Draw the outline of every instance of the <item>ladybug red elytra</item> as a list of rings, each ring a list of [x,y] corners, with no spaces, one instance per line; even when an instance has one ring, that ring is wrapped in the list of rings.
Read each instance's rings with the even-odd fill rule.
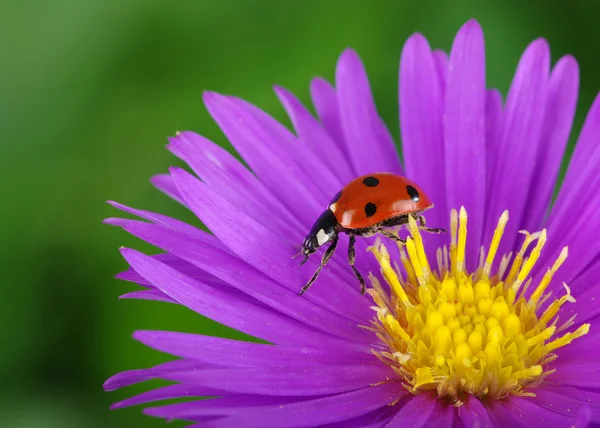
[[[410,215],[417,221],[421,229],[433,233],[442,233],[444,229],[426,227],[426,220],[420,213],[434,206],[431,200],[416,183],[402,176],[390,173],[376,173],[362,176],[353,180],[334,196],[328,207],[319,217],[302,243],[301,251],[305,259],[299,264],[303,265],[314,252],[325,243],[331,243],[323,255],[320,266],[305,286],[300,290],[300,296],[315,282],[321,270],[331,258],[337,246],[339,233],[349,234],[348,260],[354,274],[361,284],[361,293],[365,294],[365,281],[355,267],[355,246],[356,236],[367,237],[379,234],[405,244],[404,240],[385,228],[407,224]]]

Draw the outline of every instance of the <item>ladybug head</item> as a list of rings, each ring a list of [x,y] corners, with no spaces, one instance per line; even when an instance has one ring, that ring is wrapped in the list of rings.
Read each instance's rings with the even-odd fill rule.
[[[301,251],[304,256],[304,259],[301,263],[301,265],[305,263],[309,256],[316,251],[319,247],[328,242],[335,237],[337,233],[336,231],[337,221],[333,213],[329,208],[321,214],[321,215],[314,224],[309,233],[303,241]]]

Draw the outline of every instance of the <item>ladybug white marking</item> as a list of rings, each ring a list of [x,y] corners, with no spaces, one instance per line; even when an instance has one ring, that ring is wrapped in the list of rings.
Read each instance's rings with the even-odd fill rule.
[[[320,229],[317,233],[316,235],[317,241],[319,245],[322,245],[327,242],[330,238],[325,232],[323,229]]]

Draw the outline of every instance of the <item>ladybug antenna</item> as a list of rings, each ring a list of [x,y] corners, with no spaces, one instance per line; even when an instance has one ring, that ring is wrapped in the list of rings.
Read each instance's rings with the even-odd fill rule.
[[[293,245],[295,246],[293,247],[299,251],[293,255],[292,258],[293,259],[299,256],[302,252],[302,247],[297,245]]]

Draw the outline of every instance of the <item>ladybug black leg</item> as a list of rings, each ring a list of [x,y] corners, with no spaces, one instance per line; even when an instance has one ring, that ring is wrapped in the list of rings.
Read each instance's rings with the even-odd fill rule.
[[[426,220],[424,216],[420,215],[416,217],[416,221],[417,219],[419,223],[419,229],[426,231],[430,233],[434,233],[437,234],[446,232],[446,230],[441,228],[430,228],[426,226]]]
[[[404,245],[406,244],[406,240],[402,238],[399,237],[390,231],[383,229],[378,229],[377,232],[383,236],[384,236],[391,239]]]
[[[334,239],[333,237],[331,244],[327,249],[323,255],[320,266],[318,267],[316,271],[311,278],[304,287],[303,286],[299,294],[300,296],[309,289],[316,280],[319,274],[322,269],[328,262],[331,258],[336,248],[338,241],[337,235]]]
[[[355,276],[359,281],[361,285],[361,294],[365,294],[366,289],[365,282],[358,270],[354,267],[355,259],[355,243],[356,239],[354,235],[350,235],[349,239],[348,252],[348,257],[349,263],[352,269]]]

